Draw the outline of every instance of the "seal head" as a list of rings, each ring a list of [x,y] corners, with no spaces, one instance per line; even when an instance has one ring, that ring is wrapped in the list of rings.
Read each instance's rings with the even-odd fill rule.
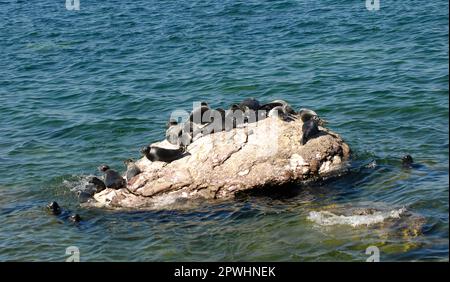
[[[412,168],[414,164],[414,163],[413,159],[411,155],[406,155],[402,157],[402,167],[407,168]]]

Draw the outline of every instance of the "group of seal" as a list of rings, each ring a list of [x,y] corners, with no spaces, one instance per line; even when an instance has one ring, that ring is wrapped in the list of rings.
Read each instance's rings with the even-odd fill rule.
[[[68,211],[64,213],[62,209],[56,201],[51,201],[46,207],[48,211],[52,214],[57,216],[61,216],[64,220],[65,219],[68,217],[70,221],[77,223],[81,221],[81,216],[78,214],[73,214],[69,211]]]
[[[228,110],[220,108],[212,109],[205,101],[198,104],[189,115],[186,121],[182,122],[172,119],[167,122],[166,139],[169,143],[177,147],[173,149],[165,148],[151,144],[142,148],[140,151],[142,155],[152,162],[159,161],[168,163],[183,157],[186,153],[187,146],[199,138],[206,135],[224,131],[228,131],[241,126],[247,123],[257,122],[269,117],[277,117],[284,121],[288,122],[293,121],[299,118],[303,121],[302,136],[299,141],[303,146],[312,138],[319,133],[319,126],[325,122],[313,111],[308,109],[302,109],[297,113],[285,100],[277,100],[264,104],[253,98],[247,98],[241,102],[230,106]],[[94,194],[102,191],[107,188],[116,189],[126,188],[131,179],[142,172],[132,159],[128,159],[123,162],[127,168],[124,178],[119,172],[112,169],[106,164],[99,166],[98,170],[104,174],[103,180],[96,177],[92,177],[87,184],[87,189],[79,193],[80,202],[85,202],[92,198]]]
[[[78,192],[78,198],[81,203],[87,202],[91,200],[95,194],[100,192],[107,188],[116,189],[126,188],[128,182],[135,176],[142,172],[132,159],[128,159],[123,162],[127,168],[126,172],[124,177],[118,172],[110,168],[107,164],[99,165],[98,170],[104,174],[103,180],[99,179],[100,178],[94,176],[89,179],[83,190]]]
[[[301,118],[304,124],[302,129],[303,133],[300,143],[303,145],[310,139],[319,132],[319,126],[323,126],[324,122],[314,111],[307,109],[301,109],[298,113],[292,108],[290,104],[283,100],[275,100],[266,104],[262,104],[257,100],[253,98],[248,98],[239,103],[231,105],[227,111],[221,108],[212,109],[206,102],[201,102],[199,106],[193,109],[189,116],[188,120],[180,123],[174,119],[170,119],[167,124],[166,136],[166,140],[170,143],[179,147],[181,149],[166,151],[161,148],[149,146],[142,149],[141,151],[150,161],[154,159],[169,162],[181,157],[184,152],[184,148],[200,137],[217,132],[224,131],[228,131],[241,125],[247,123],[257,122],[266,118],[275,116],[287,122]]]
[[[248,123],[257,122],[267,118],[272,118],[276,117],[286,122],[294,121],[300,118],[303,122],[302,129],[302,134],[298,141],[302,145],[306,145],[308,141],[317,136],[320,132],[319,126],[323,126],[327,122],[320,118],[318,114],[314,111],[306,108],[301,108],[298,112],[293,109],[290,104],[283,100],[277,100],[264,104],[253,98],[248,98],[237,104],[232,104],[227,111],[221,108],[211,109],[206,102],[202,102],[189,114],[189,118],[183,122],[173,119],[168,119],[166,131],[166,140],[171,144],[178,146],[174,149],[165,148],[151,144],[142,148],[139,152],[151,162],[159,161],[168,163],[181,158],[186,154],[187,146],[199,138],[206,135],[224,131],[229,131],[242,125]],[[79,192],[79,198],[82,203],[92,198],[94,194],[102,191],[107,188],[116,189],[126,188],[131,179],[142,172],[132,159],[128,159],[123,162],[127,168],[125,178],[116,171],[104,164],[98,167],[99,171],[103,172],[104,176],[103,180],[93,176],[88,182],[86,191]],[[402,158],[402,166],[405,168],[411,168],[415,166],[412,158],[409,154]],[[61,209],[56,202],[52,202],[47,207],[53,214],[57,215],[61,213]],[[82,219],[76,214],[70,217],[72,221],[78,222]]]

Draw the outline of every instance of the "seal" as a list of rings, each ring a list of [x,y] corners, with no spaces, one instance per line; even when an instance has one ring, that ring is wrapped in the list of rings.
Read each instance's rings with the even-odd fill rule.
[[[201,134],[195,134],[194,138],[195,140],[194,141],[204,136],[225,130],[226,122],[226,116],[227,114],[225,110],[221,108],[216,108],[218,109],[211,110],[211,122],[208,123],[200,129],[201,128],[197,129],[199,130]]]
[[[319,127],[319,119],[317,116],[313,116],[308,120],[307,120],[303,123],[302,130],[303,133],[300,141],[301,145],[305,145],[307,142],[309,140],[314,136],[318,134],[319,132],[318,125]]]
[[[277,106],[271,109],[267,115],[269,117],[273,117],[275,116],[279,118],[284,121],[293,121],[297,119],[291,112],[290,109],[291,109],[290,106],[282,105],[284,106]]]
[[[91,183],[95,189],[95,193],[98,193],[106,189],[106,186],[104,182],[98,178],[96,177],[92,177],[89,181],[90,185]]]
[[[405,168],[409,169],[414,168],[419,168],[423,167],[419,164],[414,163],[414,161],[411,155],[408,154],[402,157],[402,167]]]
[[[244,113],[238,104],[233,104],[227,112],[226,110],[225,118],[224,131],[229,131],[233,129],[246,122],[246,117]]]
[[[188,122],[182,123],[172,126],[166,130],[166,140],[170,143],[174,145],[181,146],[188,146],[192,141],[195,137],[201,133],[201,129],[198,124],[190,121]]]
[[[308,121],[309,120],[314,117],[317,118],[320,126],[324,126],[327,122],[318,116],[318,115],[315,111],[305,108],[301,108],[303,109],[300,109],[297,115],[301,117],[299,118],[304,122]]]
[[[244,100],[238,105],[240,109],[244,111],[245,112],[249,110],[256,112],[261,106],[260,102],[254,98],[248,98]]]
[[[81,221],[81,216],[79,214],[75,214],[70,216],[70,220],[75,223],[77,223]]]
[[[208,114],[205,115],[206,112],[207,114],[210,110],[210,108],[206,102],[201,102],[200,106],[194,109],[191,113],[189,119],[190,122],[197,124],[202,125],[206,124],[210,122],[210,119]]]
[[[134,176],[135,176],[141,173],[141,170],[140,170],[132,159],[128,159],[124,161],[124,163],[127,168],[126,175],[126,179],[128,183]]]
[[[80,203],[84,203],[89,201],[92,200],[95,193],[98,193],[106,189],[106,186],[103,181],[96,177],[91,177],[88,181],[83,190],[77,192],[78,199]]]
[[[96,194],[90,191],[81,191],[77,193],[79,202],[81,203],[85,203],[91,201],[89,200],[93,200],[93,195]]]
[[[47,208],[52,214],[57,215],[61,214],[61,209],[59,205],[56,201],[54,201],[50,203],[46,206]]]
[[[126,182],[121,175],[117,172],[111,169],[110,168],[109,166],[105,165],[101,165],[99,168],[100,171],[105,173],[104,182],[106,187],[109,188],[116,189],[125,188],[126,186]]]
[[[239,109],[244,112],[244,123],[251,123],[256,122],[263,119],[267,117],[266,112],[264,111],[260,111],[261,103],[257,100],[254,98],[247,98],[238,105]]]
[[[141,149],[141,153],[149,160],[153,162],[156,161],[160,161],[169,163],[180,158],[184,155],[185,151],[184,147],[181,146],[179,149],[170,149],[154,146],[149,145],[149,146],[144,147]]]
[[[214,110],[218,113],[219,113],[220,117],[215,117],[214,115],[212,122],[213,123],[217,124],[221,124],[220,132],[221,130],[222,132],[225,128],[226,115],[226,111],[225,110],[221,108],[218,108]]]
[[[260,110],[268,112],[270,112],[273,108],[278,107],[282,107],[285,113],[292,115],[296,115],[297,114],[294,110],[290,105],[290,104],[283,100],[275,100],[271,102],[263,105],[258,109]]]

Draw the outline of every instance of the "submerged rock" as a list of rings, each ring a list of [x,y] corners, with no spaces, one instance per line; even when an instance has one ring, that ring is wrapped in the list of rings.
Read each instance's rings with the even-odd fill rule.
[[[201,137],[187,147],[186,154],[180,159],[167,163],[157,161],[153,162],[144,157],[136,162],[136,166],[140,169],[141,173],[129,180],[126,188],[116,190],[108,188],[94,195],[98,206],[121,208],[155,208],[172,204],[179,199],[226,199],[233,198],[237,193],[242,191],[280,185],[291,183],[301,184],[320,180],[339,175],[347,170],[347,165],[350,155],[350,148],[338,135],[323,127],[319,127],[319,133],[308,141],[305,145],[301,145],[303,122],[299,119],[287,122],[276,117],[272,117],[253,123],[244,124],[229,131],[223,131]],[[170,147],[167,140],[154,145]]]

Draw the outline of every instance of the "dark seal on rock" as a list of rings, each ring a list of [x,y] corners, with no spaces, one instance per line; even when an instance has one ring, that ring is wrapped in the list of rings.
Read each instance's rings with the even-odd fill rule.
[[[160,161],[169,163],[182,157],[185,151],[185,150],[182,146],[178,149],[169,149],[160,147],[152,146],[147,146],[141,149],[141,153],[149,160],[153,162],[156,161]]]
[[[107,188],[106,187],[105,183],[103,181],[96,177],[92,177],[89,181],[89,183],[93,185],[96,191],[94,192],[97,193],[102,191]]]
[[[210,121],[209,116],[207,113],[206,115],[204,114],[210,111],[210,108],[206,102],[201,102],[200,106],[194,109],[191,113],[189,119],[189,121],[199,125],[209,123]]]
[[[291,107],[284,105],[286,106],[277,106],[270,110],[268,114],[269,117],[277,116],[279,118],[284,121],[294,121],[297,117],[291,113],[292,112],[288,109]]]
[[[300,140],[301,145],[305,145],[309,139],[310,139],[319,133],[318,124],[319,126],[319,121],[316,117],[312,117],[311,119],[303,123],[302,130],[303,134],[302,135],[301,142]]]
[[[110,168],[109,166],[105,165],[100,165],[99,170],[105,173],[104,183],[107,188],[118,189],[126,187],[126,182],[121,175],[117,172],[111,169]]]
[[[290,114],[291,115],[295,115],[296,113],[290,105],[286,101],[282,100],[275,100],[271,102],[263,105],[258,109],[264,111],[269,112],[276,107],[282,107],[286,113]]]
[[[302,130],[303,134],[300,143],[303,145],[305,145],[309,139],[310,139],[319,133],[319,131],[320,131],[318,127],[324,125],[325,121],[319,118],[318,114],[315,112],[309,109],[301,109],[298,114],[303,122]]]
[[[140,170],[132,159],[128,159],[124,161],[125,166],[127,167],[126,176],[126,180],[129,181],[135,176],[141,173],[141,170]]]

